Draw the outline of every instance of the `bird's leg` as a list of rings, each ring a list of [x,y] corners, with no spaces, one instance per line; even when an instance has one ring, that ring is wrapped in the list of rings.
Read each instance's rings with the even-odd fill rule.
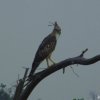
[[[51,53],[48,57],[49,60],[54,64],[56,63],[51,59]]]
[[[54,64],[56,63],[51,59],[51,58],[50,56],[49,60]]]
[[[54,65],[55,63],[51,58],[51,53],[46,59],[47,64],[48,68],[50,67],[49,63],[49,59]]]

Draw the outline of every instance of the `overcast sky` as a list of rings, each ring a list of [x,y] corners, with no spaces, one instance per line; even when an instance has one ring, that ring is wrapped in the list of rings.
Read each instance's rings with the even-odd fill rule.
[[[67,58],[76,56],[80,54],[82,50],[83,50],[87,48],[90,50],[85,54],[85,57],[89,58],[94,56],[98,54],[100,54],[100,49],[99,45],[100,41],[100,0],[0,0],[0,82],[6,83],[6,84],[10,86],[15,84],[17,79],[18,79],[18,74],[22,77],[24,73],[24,69],[21,67],[24,66],[31,68],[31,64],[32,62],[37,49],[43,38],[49,34],[52,30],[53,27],[49,27],[49,22],[52,22],[57,21],[62,30],[62,34],[59,38],[56,49],[53,54],[52,56],[55,61],[58,62]],[[72,100],[72,98],[79,98],[83,97],[87,99],[84,100],[89,100],[89,92],[92,91],[96,92],[96,93],[100,94],[100,62],[96,62],[98,63],[88,66],[84,66],[78,65],[78,68],[75,64],[73,67],[80,77],[79,78],[74,75],[71,69],[72,68],[66,68],[66,73],[63,75],[61,70],[51,75],[42,81],[35,89],[32,93],[28,100],[36,100],[40,98],[43,100]],[[47,66],[45,62],[45,61],[39,66],[41,67],[45,67]]]

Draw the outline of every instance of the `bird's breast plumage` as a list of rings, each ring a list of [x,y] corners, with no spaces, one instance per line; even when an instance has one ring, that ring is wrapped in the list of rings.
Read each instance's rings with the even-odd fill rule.
[[[49,35],[45,38],[44,39],[40,45],[35,56],[35,59],[34,60],[38,61],[42,61],[47,57],[54,51],[56,45],[57,39],[56,41],[56,36],[54,35],[50,35],[52,34]]]

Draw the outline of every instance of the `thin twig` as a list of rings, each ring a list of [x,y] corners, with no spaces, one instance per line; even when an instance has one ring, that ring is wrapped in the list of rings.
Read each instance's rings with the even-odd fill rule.
[[[84,56],[84,52],[85,54],[88,50],[88,48],[85,48],[87,49],[83,50],[79,57],[83,57]]]
[[[69,66],[72,70],[74,74],[78,77],[80,76],[75,72],[73,67],[71,66]]]

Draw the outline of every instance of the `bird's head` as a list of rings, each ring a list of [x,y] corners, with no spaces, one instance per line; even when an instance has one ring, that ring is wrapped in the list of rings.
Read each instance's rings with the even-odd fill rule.
[[[51,23],[50,21],[50,25],[47,26],[54,26],[53,33],[55,33],[59,35],[61,34],[61,29],[59,25],[58,25],[56,21],[54,22],[56,23]]]
[[[54,29],[53,29],[59,36],[61,33],[61,29],[59,25],[58,25],[56,21],[53,25],[54,25]]]

